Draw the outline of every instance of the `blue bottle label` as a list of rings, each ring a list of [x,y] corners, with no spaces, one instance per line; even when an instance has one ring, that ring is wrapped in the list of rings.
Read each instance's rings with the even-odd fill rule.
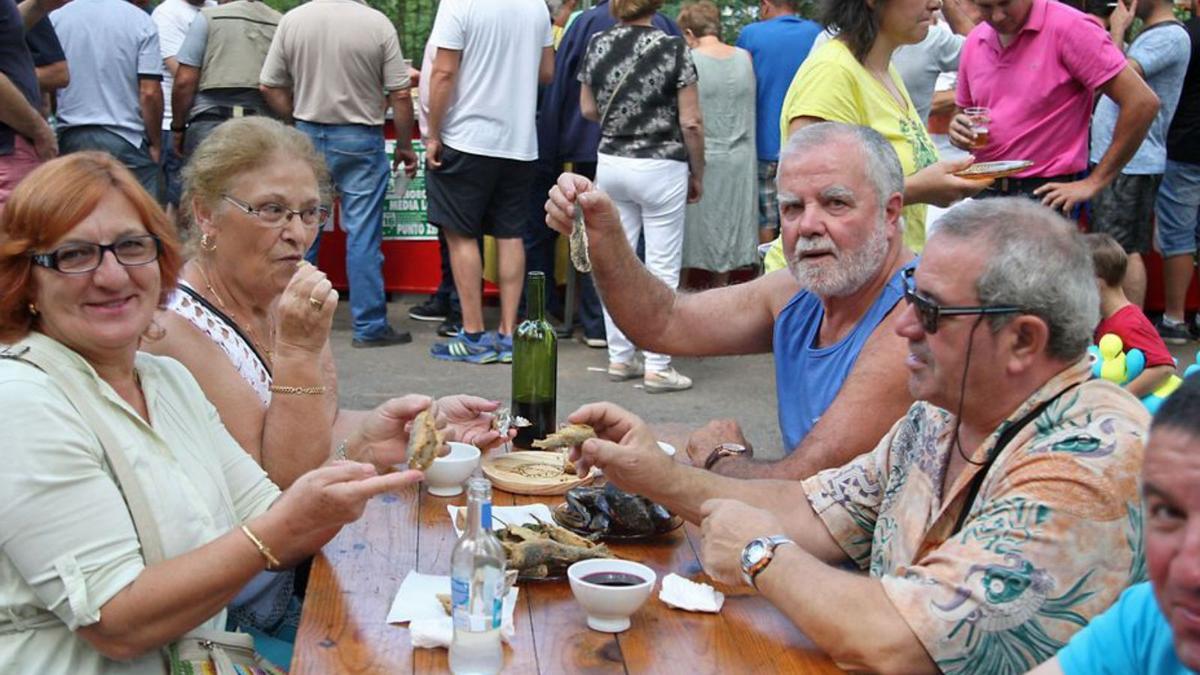
[[[481,524],[484,531],[490,531],[492,528],[492,504],[489,502],[483,502],[481,509]]]
[[[469,579],[453,577],[451,581],[452,620],[456,628],[470,630],[469,585]]]

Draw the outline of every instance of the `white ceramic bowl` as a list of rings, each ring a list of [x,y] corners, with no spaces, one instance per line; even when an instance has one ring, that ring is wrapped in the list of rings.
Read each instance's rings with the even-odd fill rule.
[[[463,493],[463,484],[472,474],[480,462],[481,454],[480,449],[472,444],[449,441],[450,453],[445,456],[437,457],[425,473],[425,480],[430,494],[444,497],[455,496]]]
[[[568,577],[573,594],[587,614],[587,625],[594,630],[609,633],[622,632],[630,627],[630,616],[646,601],[656,584],[657,575],[651,568],[636,562],[612,559],[593,559],[576,562],[568,568]],[[642,583],[630,586],[606,586],[584,581],[584,577],[599,572],[614,572],[630,574],[643,579]]]

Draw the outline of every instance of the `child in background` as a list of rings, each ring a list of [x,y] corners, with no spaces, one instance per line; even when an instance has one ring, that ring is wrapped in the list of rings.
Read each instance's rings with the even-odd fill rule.
[[[1093,335],[1096,343],[1106,334],[1115,334],[1122,340],[1125,352],[1136,347],[1147,357],[1144,371],[1124,387],[1139,399],[1155,391],[1175,373],[1174,360],[1155,328],[1139,308],[1128,300],[1122,288],[1127,266],[1127,256],[1120,244],[1110,235],[1102,233],[1091,233],[1084,236],[1091,250],[1100,297],[1102,318]]]

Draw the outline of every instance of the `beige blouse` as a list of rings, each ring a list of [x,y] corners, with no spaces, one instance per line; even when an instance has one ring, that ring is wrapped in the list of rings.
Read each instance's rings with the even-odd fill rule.
[[[129,662],[110,661],[74,633],[77,628],[99,622],[101,606],[137,577],[144,565],[133,523],[98,440],[48,375],[28,364],[0,358],[0,458],[0,657],[0,670],[22,673],[164,673],[166,664],[158,651]],[[30,347],[65,369],[75,372],[100,403],[99,409],[123,447],[153,508],[167,558],[179,555],[214,540],[242,522],[265,511],[281,492],[224,428],[217,413],[188,371],[175,360],[140,353],[135,357],[151,421],[148,425],[77,353],[36,332],[13,347]],[[207,628],[224,629],[224,610],[204,624]]]

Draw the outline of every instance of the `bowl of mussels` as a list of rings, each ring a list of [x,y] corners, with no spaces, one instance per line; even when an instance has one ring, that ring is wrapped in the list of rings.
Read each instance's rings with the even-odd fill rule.
[[[642,496],[624,492],[611,483],[600,486],[584,486],[573,488],[565,493],[566,501],[553,510],[553,516],[556,523],[565,528],[588,538],[614,541],[650,539],[681,527],[683,520],[680,516],[671,514],[666,508]]]

